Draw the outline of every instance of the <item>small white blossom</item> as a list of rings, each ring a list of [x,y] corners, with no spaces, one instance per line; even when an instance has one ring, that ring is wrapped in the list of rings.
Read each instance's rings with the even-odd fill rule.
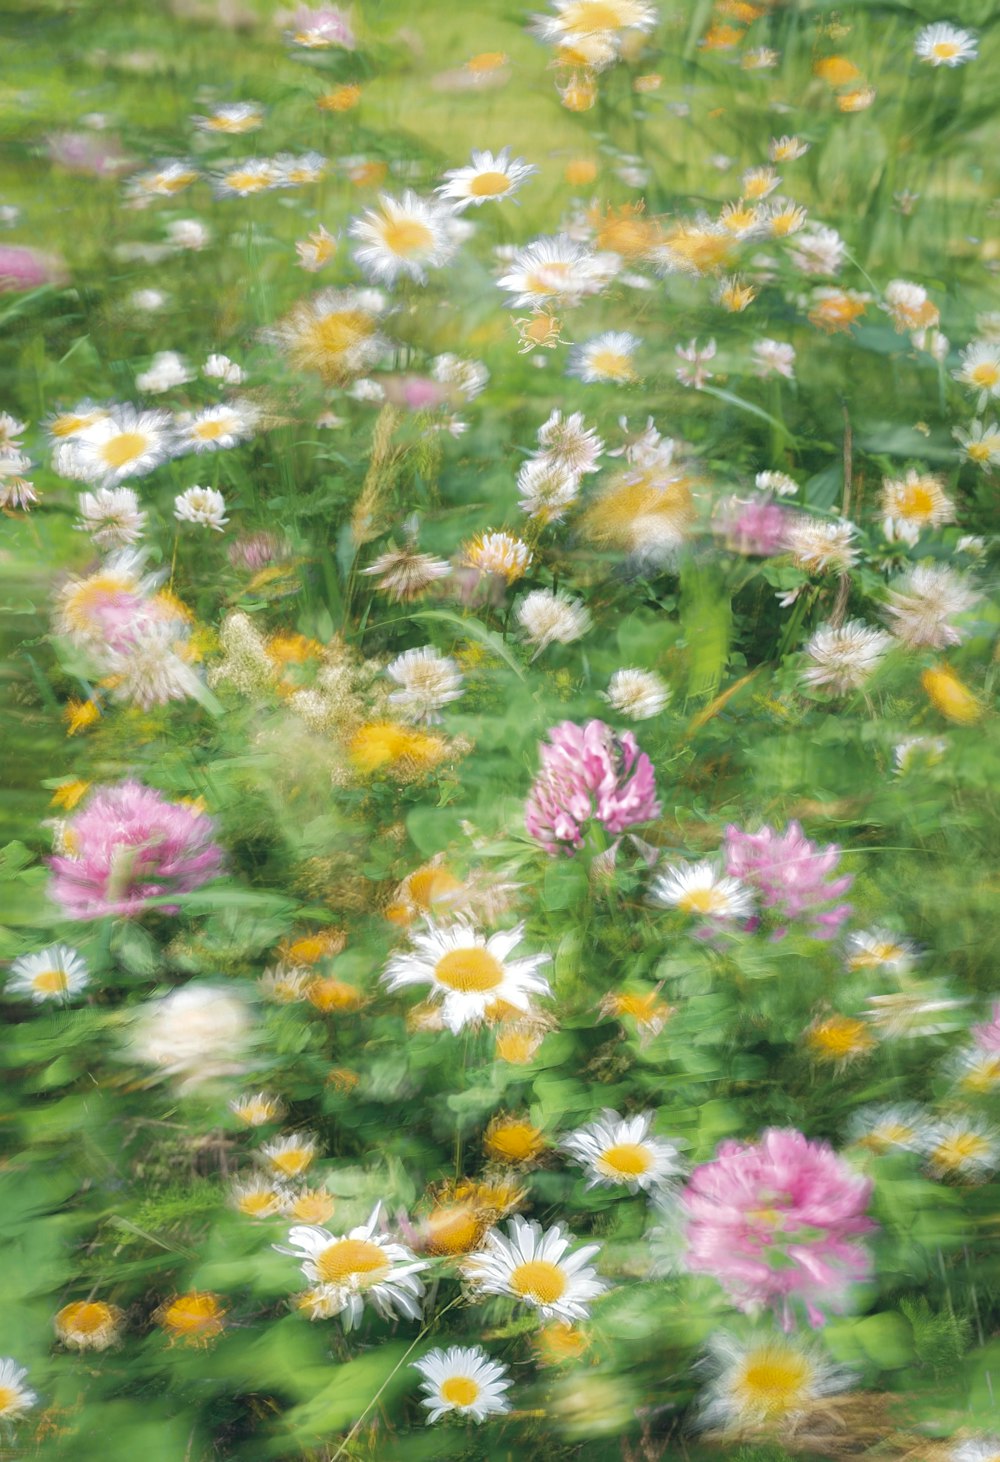
[[[174,502],[174,516],[179,520],[209,527],[220,532],[229,519],[225,515],[225,501],[221,492],[207,487],[195,486],[176,496]]]

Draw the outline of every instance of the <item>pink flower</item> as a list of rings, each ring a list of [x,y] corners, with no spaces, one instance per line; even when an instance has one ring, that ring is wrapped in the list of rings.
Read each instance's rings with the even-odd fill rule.
[[[60,259],[26,246],[0,244],[0,293],[28,291],[49,283],[65,283],[67,278],[65,267]]]
[[[843,1310],[849,1284],[866,1279],[872,1268],[871,1256],[860,1238],[876,1226],[865,1214],[873,1182],[853,1171],[825,1142],[811,1142],[796,1130],[767,1129],[755,1145],[729,1141],[720,1144],[715,1159],[695,1168],[680,1198],[685,1217],[686,1263],[691,1271],[715,1277],[738,1308],[747,1311],[764,1304],[773,1305],[785,1329],[792,1328],[792,1301],[803,1301],[812,1327],[826,1323],[821,1306]]]
[[[826,909],[822,907],[847,891],[853,882],[851,874],[828,880],[840,857],[839,846],[831,844],[822,849],[806,838],[799,823],[793,820],[781,835],[768,825],[756,833],[748,833],[731,824],[726,829],[725,854],[727,874],[749,883],[759,891],[761,905],[785,919],[810,918],[813,922],[810,933],[816,939],[832,939],[853,910],[850,904],[842,904]]]
[[[51,135],[46,139],[47,152],[52,161],[71,171],[102,177],[113,177],[129,171],[135,163],[123,153],[117,139],[107,134],[102,135],[91,132],[64,132]]]
[[[130,780],[119,785],[98,788],[88,799],[82,810],[68,822],[63,836],[69,852],[49,860],[54,875],[49,892],[70,918],[88,919],[111,915],[133,916],[141,912],[150,898],[191,892],[221,871],[223,851],[213,839],[214,822],[192,805],[168,802],[162,793]],[[177,913],[178,905],[164,907],[164,912]]]
[[[430,378],[413,374],[403,374],[396,376],[382,376],[380,382],[386,399],[393,404],[414,412],[435,410],[449,400],[451,393],[449,387]]]
[[[990,1021],[972,1026],[971,1033],[975,1047],[980,1051],[991,1054],[1000,1054],[1000,1001],[993,1004]]]
[[[783,552],[789,520],[789,513],[765,494],[750,499],[730,498],[721,503],[717,526],[727,549],[748,556],[768,557]]]
[[[242,536],[232,542],[226,552],[230,563],[234,568],[254,572],[258,572],[274,563],[284,560],[287,556],[286,546],[278,535],[267,530],[263,530],[252,534]]]
[[[541,842],[550,853],[580,848],[583,844],[583,829],[589,820],[597,820],[612,836],[659,815],[653,768],[648,756],[640,751],[632,733],[617,734],[602,721],[594,719],[583,726],[567,721],[549,730],[549,745],[541,744],[539,751],[542,767],[528,798],[525,817],[527,832]]]
[[[354,50],[357,44],[349,15],[338,6],[321,5],[314,9],[301,4],[292,15],[290,37],[294,43],[309,48],[318,49],[337,47],[348,50]]]

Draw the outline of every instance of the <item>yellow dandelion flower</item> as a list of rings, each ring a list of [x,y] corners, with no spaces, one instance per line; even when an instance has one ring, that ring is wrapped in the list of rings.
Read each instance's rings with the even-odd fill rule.
[[[156,1312],[157,1323],[168,1333],[172,1343],[180,1341],[190,1346],[198,1347],[207,1345],[221,1333],[224,1328],[225,1309],[215,1294],[203,1291],[193,1291],[179,1295]]]
[[[332,976],[314,978],[307,987],[306,998],[317,1009],[323,1013],[338,1012],[342,1013],[357,1011],[364,1003],[364,994],[353,986]]]
[[[984,708],[978,699],[947,665],[927,668],[921,676],[921,683],[931,702],[947,719],[959,724],[973,724],[983,716]]]
[[[342,952],[347,942],[345,934],[339,930],[327,930],[308,935],[301,936],[282,948],[283,957],[295,965],[312,965],[325,958],[331,958]]]
[[[317,101],[317,107],[321,110],[336,113],[342,113],[352,110],[360,103],[362,92],[361,87],[355,84],[344,84],[336,87],[319,97]]]
[[[876,1044],[867,1025],[858,1019],[836,1015],[816,1022],[806,1033],[805,1040],[810,1053],[817,1062],[843,1065],[869,1053]]]
[[[72,810],[79,802],[90,787],[91,782],[80,779],[74,779],[63,783],[54,790],[51,800],[52,803],[67,810]]]
[[[442,760],[446,751],[445,742],[440,738],[390,721],[380,721],[362,725],[350,740],[348,754],[355,768],[363,774],[370,775],[384,769],[398,768],[405,762],[418,769],[430,769]]]
[[[71,737],[85,730],[95,723],[101,716],[100,706],[92,699],[84,702],[72,697],[63,708],[63,716],[67,724],[67,735]]]
[[[527,1119],[516,1115],[498,1115],[492,1119],[484,1136],[484,1149],[488,1156],[498,1162],[511,1165],[529,1164],[535,1161],[547,1145],[542,1131]]]
[[[833,55],[816,60],[813,67],[813,74],[834,88],[845,87],[859,80],[861,75],[859,68],[851,61],[843,56]]]

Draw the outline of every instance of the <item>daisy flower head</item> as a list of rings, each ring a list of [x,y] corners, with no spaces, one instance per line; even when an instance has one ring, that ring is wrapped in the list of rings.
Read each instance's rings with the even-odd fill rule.
[[[127,547],[139,541],[146,525],[147,515],[139,506],[139,499],[134,490],[126,487],[104,487],[80,494],[77,504],[80,521],[76,526],[79,530],[88,532],[95,547],[105,550]]]
[[[411,190],[406,190],[402,197],[397,199],[385,194],[380,195],[377,208],[367,210],[363,216],[352,223],[349,233],[361,242],[353,255],[363,271],[376,281],[391,284],[402,276],[421,284],[426,281],[428,269],[442,268],[455,254],[458,245],[453,226],[453,213],[438,202],[421,198]]]
[[[909,573],[893,583],[889,589],[887,610],[891,631],[902,644],[911,649],[926,648],[941,649],[961,642],[966,633],[951,622],[954,618],[963,614],[976,603],[979,597],[964,578],[945,565],[917,565]]]
[[[846,250],[846,243],[835,229],[824,226],[814,226],[797,234],[789,250],[789,256],[795,267],[805,274],[813,276],[834,275],[839,273],[844,261]]]
[[[256,408],[245,400],[233,402],[223,402],[194,413],[184,413],[176,419],[178,452],[190,451],[200,453],[233,448],[253,436],[258,417]]]
[[[148,370],[136,376],[136,385],[140,391],[152,394],[158,394],[190,381],[193,374],[183,357],[176,351],[162,351],[155,354]]]
[[[683,1170],[676,1143],[649,1135],[655,1113],[648,1112],[622,1118],[616,1111],[605,1109],[599,1118],[565,1138],[561,1146],[587,1170],[587,1186],[604,1185],[625,1187],[631,1194],[668,1187]]]
[[[806,662],[801,677],[807,685],[829,695],[843,696],[863,687],[875,672],[880,662],[893,642],[891,636],[858,620],[849,620],[839,627],[829,624],[821,625],[805,645]]]
[[[270,1140],[258,1150],[259,1160],[279,1179],[300,1179],[312,1165],[319,1151],[317,1139],[309,1132],[299,1132]]]
[[[272,1179],[259,1174],[233,1184],[229,1194],[231,1204],[236,1211],[254,1220],[263,1220],[286,1214],[292,1195],[291,1190]]]
[[[510,1410],[510,1403],[504,1394],[511,1384],[506,1367],[490,1358],[482,1348],[454,1346],[447,1349],[434,1349],[412,1365],[423,1376],[422,1387],[425,1393],[421,1404],[429,1409],[427,1423],[432,1424],[449,1412],[481,1424],[490,1416],[502,1414]]]
[[[481,1293],[511,1297],[535,1308],[543,1318],[569,1321],[586,1319],[589,1305],[606,1287],[590,1262],[600,1251],[600,1245],[588,1245],[568,1253],[574,1240],[559,1223],[544,1232],[539,1223],[515,1216],[507,1223],[507,1236],[494,1229],[487,1233],[483,1250],[470,1256],[464,1270],[474,1289]]]
[[[956,67],[976,58],[978,54],[978,41],[974,34],[944,21],[924,26],[917,35],[914,46],[915,55],[922,61],[935,67],[941,66]]]
[[[816,287],[811,293],[807,318],[817,328],[828,334],[842,333],[849,334],[853,325],[864,315],[872,298],[869,293],[836,287]]]
[[[925,1136],[924,1147],[929,1168],[934,1176],[944,1179],[983,1179],[1000,1166],[1000,1131],[981,1117],[960,1115],[948,1118],[932,1126]]]
[[[796,136],[783,135],[778,138],[772,138],[769,144],[768,151],[769,158],[772,163],[792,161],[796,160],[805,154],[809,149],[810,144],[806,143]]]
[[[141,411],[130,405],[116,405],[73,434],[69,455],[73,470],[72,475],[93,485],[113,487],[130,477],[144,477],[168,459],[174,452],[174,432],[169,414],[161,410]]]
[[[88,971],[86,962],[76,951],[65,945],[57,944],[35,954],[21,956],[12,962],[5,988],[8,994],[40,1003],[51,1001],[66,1001],[81,992],[88,983]]]
[[[28,480],[24,474],[31,469],[31,460],[26,454],[14,448],[0,449],[0,508],[25,511],[39,499],[32,482]]]
[[[21,1367],[11,1358],[0,1359],[0,1421],[15,1421],[21,1418],[25,1412],[35,1406],[38,1400],[38,1395],[23,1383],[28,1373],[27,1368]]]
[[[754,908],[753,891],[736,878],[724,874],[713,860],[704,860],[696,863],[672,864],[654,881],[650,891],[650,901],[662,907],[675,908],[683,913],[711,920],[725,921],[753,916]]]
[[[61,1308],[54,1318],[54,1329],[60,1342],[70,1348],[80,1351],[88,1350],[103,1351],[109,1348],[118,1340],[124,1320],[123,1312],[115,1306],[99,1301],[75,1301]]]
[[[346,1331],[359,1326],[366,1303],[386,1320],[398,1315],[419,1321],[424,1287],[419,1275],[428,1267],[406,1246],[380,1231],[382,1207],[378,1202],[367,1222],[338,1237],[322,1227],[304,1225],[291,1228],[286,1245],[273,1245],[277,1251],[300,1259],[302,1271],[315,1287],[314,1318],[340,1315]]]
[[[977,466],[987,473],[991,473],[994,467],[1000,464],[1000,425],[995,421],[974,420],[967,428],[954,428],[953,435],[958,442],[963,457]]]
[[[834,1363],[816,1341],[789,1335],[737,1335],[719,1331],[709,1340],[707,1362],[714,1374],[701,1395],[700,1419],[703,1426],[735,1436],[758,1433],[761,1428],[793,1423],[826,1397],[850,1386],[855,1378],[850,1370]]]
[[[961,352],[959,368],[952,374],[959,383],[978,393],[977,410],[982,411],[989,400],[1000,397],[1000,345],[983,341],[977,341],[972,343]]]
[[[518,606],[516,616],[528,642],[535,646],[533,660],[552,643],[568,644],[580,639],[591,627],[591,618],[582,600],[570,598],[562,593],[542,589],[529,592]]]
[[[199,178],[198,169],[189,162],[179,159],[169,159],[160,162],[153,168],[131,176],[126,183],[127,194],[135,205],[144,206],[154,197],[172,197],[184,190]]]
[[[399,688],[389,695],[389,703],[397,708],[404,717],[415,722],[437,722],[441,719],[437,712],[445,705],[459,698],[463,694],[461,673],[454,659],[442,656],[433,645],[408,650],[394,659],[387,668],[386,672]]]
[[[286,34],[290,42],[305,49],[321,50],[335,48],[351,51],[356,49],[357,42],[349,13],[339,6],[323,4],[313,7],[301,3],[290,17],[290,27]]]
[[[6,411],[0,411],[0,453],[5,453],[11,449],[19,449],[21,444],[19,439],[26,429],[26,423],[20,421]]]
[[[866,1014],[882,1039],[918,1039],[960,1029],[967,999],[952,997],[941,983],[914,980],[894,992],[869,996],[866,1002]]]
[[[925,287],[908,280],[897,279],[889,282],[885,290],[885,309],[899,332],[923,330],[937,325],[939,318],[939,310],[929,298]]]
[[[958,1443],[947,1452],[947,1462],[1000,1462],[1000,1435],[980,1435]]]
[[[414,933],[411,950],[393,956],[381,977],[388,989],[393,991],[413,985],[429,985],[431,997],[440,1003],[442,1021],[455,1035],[468,1025],[479,1025],[499,1002],[525,1014],[531,1010],[531,997],[551,995],[549,983],[539,970],[550,961],[547,953],[509,958],[524,936],[524,924],[486,937],[461,920],[443,928],[430,923],[425,931]]]
[[[876,1043],[869,1028],[862,1019],[838,1014],[817,1017],[803,1033],[802,1041],[810,1057],[819,1064],[830,1065],[842,1069],[854,1061],[869,1054],[874,1050]]]
[[[801,515],[792,518],[785,530],[785,547],[792,557],[793,563],[807,573],[846,572],[857,562],[859,551],[854,541],[857,533],[856,525],[844,519],[830,520]]]
[[[270,158],[246,158],[213,174],[213,183],[216,196],[223,198],[244,198],[267,192],[280,186],[282,179],[281,171],[275,160]]]
[[[503,531],[491,531],[479,535],[464,548],[463,555],[466,564],[484,574],[489,574],[505,579],[508,584],[524,576],[532,562],[533,556],[529,546],[521,540]]]
[[[565,233],[552,237],[541,238],[515,251],[506,272],[498,281],[499,287],[511,296],[510,303],[515,306],[526,305],[540,310],[547,306],[572,307],[588,296],[599,294],[620,269],[621,259],[610,253],[600,254]]]
[[[873,928],[869,930],[855,931],[848,935],[846,943],[846,962],[848,970],[855,972],[863,970],[878,970],[897,975],[907,974],[912,968],[918,956],[917,948],[912,941],[882,928]]]
[[[171,1343],[180,1342],[192,1348],[205,1348],[223,1332],[226,1322],[226,1309],[216,1294],[206,1291],[189,1291],[176,1296],[157,1310],[154,1315],[156,1322],[166,1331]]]
[[[274,327],[274,338],[294,369],[316,372],[327,385],[343,385],[364,374],[379,363],[387,348],[386,340],[379,332],[379,322],[388,305],[385,296],[373,288],[346,290],[325,290],[299,303]]]
[[[940,479],[935,475],[910,469],[903,479],[883,479],[881,498],[881,509],[883,516],[883,530],[888,541],[901,541],[911,545],[915,544],[924,528],[935,528],[955,519],[955,504],[946,494]]]
[[[261,1091],[234,1099],[229,1104],[230,1109],[240,1122],[250,1128],[255,1128],[273,1123],[280,1119],[284,1111],[282,1101]]]
[[[614,672],[602,697],[620,714],[632,720],[645,720],[656,716],[664,709],[670,698],[671,688],[655,672],[627,667]]]
[[[575,412],[564,418],[561,410],[555,409],[539,429],[537,435],[538,443],[546,455],[558,460],[569,470],[580,475],[588,475],[598,470],[598,460],[604,449],[604,444],[595,431],[587,426],[581,413]]]
[[[390,550],[382,554],[368,567],[362,570],[364,574],[377,577],[376,587],[397,602],[409,602],[420,597],[433,583],[451,574],[452,568],[448,562],[418,551],[411,545],[401,550]]]
[[[486,202],[497,201],[513,196],[527,178],[538,171],[536,167],[526,163],[521,159],[511,159],[509,146],[495,155],[489,151],[473,150],[471,164],[444,172],[445,182],[436,190],[458,213],[470,206],[480,206]]]
[[[877,1155],[893,1151],[922,1152],[930,1118],[925,1109],[913,1103],[862,1107],[853,1117],[848,1129],[848,1135],[851,1142]]]
[[[431,377],[439,384],[448,388],[451,404],[462,404],[472,401],[484,391],[490,379],[490,371],[481,361],[465,359],[452,353],[444,353],[434,358],[431,364]]]
[[[174,516],[177,520],[211,528],[216,531],[221,532],[228,519],[225,515],[226,504],[221,492],[207,487],[193,486],[174,498]]]
[[[569,374],[577,376],[584,382],[590,384],[598,383],[631,384],[639,379],[634,364],[634,357],[642,342],[640,338],[628,332],[609,331],[572,348],[568,370]]]

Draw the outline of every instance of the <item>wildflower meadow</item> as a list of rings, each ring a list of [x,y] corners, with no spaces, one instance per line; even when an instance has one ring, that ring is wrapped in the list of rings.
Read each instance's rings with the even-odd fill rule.
[[[23,0],[0,15],[0,722],[0,1457],[73,1462],[616,1462],[1000,1462],[1000,732],[997,718],[1000,389],[1000,10],[983,0],[600,0],[355,0],[351,6],[259,0]]]

